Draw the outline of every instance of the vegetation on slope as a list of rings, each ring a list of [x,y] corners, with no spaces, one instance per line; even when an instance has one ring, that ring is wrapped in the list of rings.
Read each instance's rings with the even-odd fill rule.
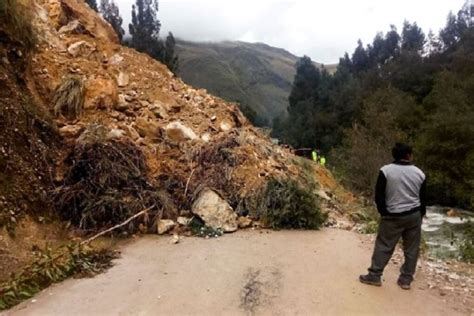
[[[428,39],[416,23],[405,22],[401,35],[393,26],[385,35],[379,32],[372,43],[365,48],[360,40],[352,56],[346,55],[341,59],[336,73],[331,75],[316,68],[308,57],[299,60],[288,109],[289,117],[276,120],[274,135],[297,147],[320,148],[325,154],[332,153],[331,161],[348,184],[360,192],[372,192],[378,168],[391,160],[390,148],[397,140],[415,144],[415,160],[429,174],[428,190],[431,202],[473,208],[474,204],[474,122],[474,106],[472,102],[474,53],[474,29],[468,27],[466,15],[462,10],[457,16],[449,14],[447,26],[437,36],[430,34]]]

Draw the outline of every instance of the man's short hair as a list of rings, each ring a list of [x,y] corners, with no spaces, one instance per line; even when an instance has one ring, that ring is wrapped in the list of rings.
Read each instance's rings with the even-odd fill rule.
[[[402,143],[396,143],[394,147],[392,149],[392,157],[396,160],[400,160],[409,158],[407,157],[412,154],[412,147],[406,144]]]

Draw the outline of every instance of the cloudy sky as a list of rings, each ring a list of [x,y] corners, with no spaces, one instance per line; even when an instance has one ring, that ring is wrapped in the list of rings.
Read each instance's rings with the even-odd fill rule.
[[[328,64],[337,62],[339,58],[346,51],[352,52],[356,45],[357,40],[361,38],[365,44],[371,42],[377,31],[387,32],[390,24],[396,25],[400,31],[404,20],[416,21],[427,34],[430,29],[436,32],[444,25],[449,11],[457,12],[466,0],[311,0],[242,0],[238,1],[214,0],[159,0],[159,18],[162,24],[162,34],[172,31],[176,37],[194,41],[240,40],[252,42],[263,42],[273,46],[284,48],[299,56],[308,55],[314,60]],[[128,29],[131,6],[135,0],[115,0],[119,5],[124,21],[124,28]]]

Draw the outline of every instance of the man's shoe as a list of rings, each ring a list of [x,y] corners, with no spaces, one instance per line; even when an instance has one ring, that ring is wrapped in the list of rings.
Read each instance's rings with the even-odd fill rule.
[[[382,277],[370,274],[368,274],[366,275],[360,275],[359,279],[361,283],[362,283],[375,286],[382,286],[381,278]]]
[[[400,278],[399,278],[397,282],[397,283],[401,288],[405,290],[409,290],[411,287],[411,281],[404,280]]]

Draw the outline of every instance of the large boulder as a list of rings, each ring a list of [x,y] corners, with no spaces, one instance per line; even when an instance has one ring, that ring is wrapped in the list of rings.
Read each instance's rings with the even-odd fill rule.
[[[215,192],[210,189],[205,189],[200,192],[198,197],[192,205],[192,213],[198,216],[204,221],[206,225],[214,229],[221,229],[225,232],[235,232],[238,228],[238,223],[236,214],[230,205]]]

